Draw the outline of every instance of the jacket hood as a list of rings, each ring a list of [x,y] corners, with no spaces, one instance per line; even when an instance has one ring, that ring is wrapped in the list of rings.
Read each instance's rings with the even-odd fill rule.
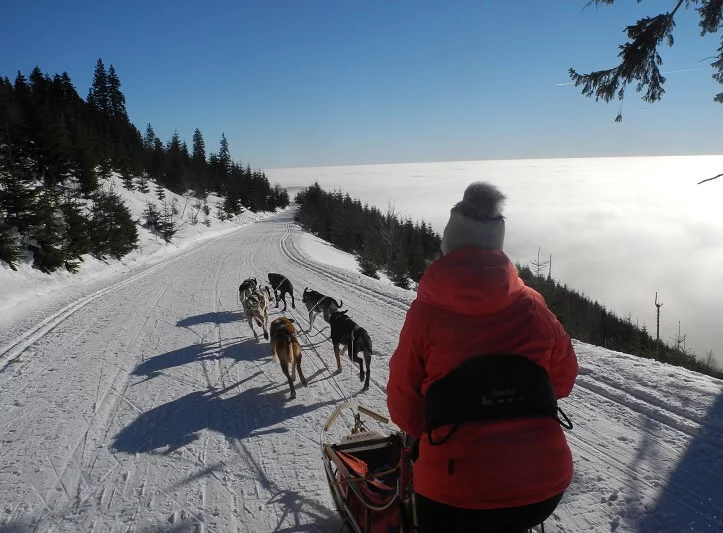
[[[457,313],[467,315],[484,315],[494,313],[506,308],[519,297],[525,285],[507,256],[500,250],[489,250],[465,246],[453,251],[437,260],[428,267],[420,281],[418,289],[418,300]]]

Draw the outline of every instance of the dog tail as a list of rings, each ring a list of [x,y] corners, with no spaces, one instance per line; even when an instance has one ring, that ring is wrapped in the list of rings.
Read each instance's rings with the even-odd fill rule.
[[[343,302],[341,299],[338,304],[335,299],[333,300],[338,309],[339,309],[343,306]]]

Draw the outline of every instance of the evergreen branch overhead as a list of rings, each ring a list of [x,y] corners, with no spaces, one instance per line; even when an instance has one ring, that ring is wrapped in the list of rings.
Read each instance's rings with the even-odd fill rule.
[[[619,46],[619,64],[615,67],[583,74],[573,68],[569,68],[569,75],[575,86],[580,88],[582,95],[609,103],[613,98],[623,102],[627,86],[633,84],[636,92],[642,93],[642,100],[652,103],[660,100],[665,93],[664,86],[666,79],[660,71],[663,61],[658,48],[664,43],[672,47],[674,43],[673,32],[675,25],[674,16],[683,5],[686,9],[695,4],[702,36],[719,31],[723,25],[723,0],[679,0],[670,12],[640,19],[633,25],[626,27],[627,42]],[[714,57],[715,61],[711,65],[715,71],[713,78],[723,84],[723,42]],[[616,0],[590,0],[585,6],[613,5]],[[714,96],[714,101],[723,103],[723,92]],[[622,116],[619,112],[615,121],[621,121]]]

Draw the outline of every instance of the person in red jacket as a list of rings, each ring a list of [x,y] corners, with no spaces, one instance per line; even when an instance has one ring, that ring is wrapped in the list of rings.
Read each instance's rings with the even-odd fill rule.
[[[579,369],[570,338],[538,292],[526,286],[502,249],[506,225],[500,209],[505,196],[489,183],[475,182],[468,186],[461,201],[453,207],[441,243],[442,256],[428,267],[419,283],[418,293],[407,314],[397,348],[390,361],[387,405],[392,420],[405,432],[420,439],[419,455],[413,466],[413,478],[418,522],[422,533],[475,531],[508,532],[523,531],[549,518],[573,478],[572,456],[556,415],[557,399],[569,396]]]

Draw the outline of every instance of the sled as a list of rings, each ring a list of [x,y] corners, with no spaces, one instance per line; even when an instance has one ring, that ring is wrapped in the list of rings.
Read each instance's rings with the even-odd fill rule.
[[[365,426],[369,418],[384,426],[390,425],[388,418],[353,401],[340,404],[332,413],[320,433],[320,441],[325,473],[335,506],[347,528],[354,533],[410,533],[415,531],[411,472],[411,454],[406,435],[402,432],[396,431],[386,434]],[[331,428],[339,421],[340,415],[346,409],[350,409],[354,418],[354,427],[336,443],[328,442]]]

